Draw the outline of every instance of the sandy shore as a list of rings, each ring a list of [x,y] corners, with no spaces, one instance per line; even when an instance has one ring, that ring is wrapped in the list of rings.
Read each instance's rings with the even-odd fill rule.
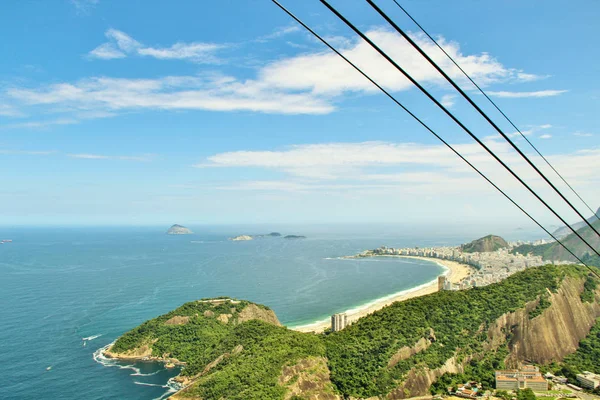
[[[406,290],[374,301],[363,306],[346,311],[349,322],[354,322],[360,318],[380,309],[395,302],[417,297],[433,293],[438,290],[437,277],[435,280],[424,285],[411,289]],[[469,275],[474,270],[470,266],[453,261],[434,258],[410,256],[381,256],[384,257],[398,257],[411,258],[435,262],[448,270],[445,273],[447,279],[454,283],[457,283]],[[291,327],[291,329],[303,332],[315,332],[320,333],[330,326],[330,320],[319,321],[315,323],[296,327]]]

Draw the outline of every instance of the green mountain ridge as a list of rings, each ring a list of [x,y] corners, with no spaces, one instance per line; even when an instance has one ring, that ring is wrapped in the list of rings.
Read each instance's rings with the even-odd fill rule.
[[[522,254],[527,254],[540,255],[544,260],[559,261],[557,260],[576,261],[574,257],[567,252],[558,242],[552,242],[541,245],[522,245],[513,249],[512,252],[518,252]],[[576,255],[581,258],[586,262],[596,266],[600,266],[600,258],[594,254],[588,246],[586,246],[573,232],[562,239],[560,241],[572,251]],[[590,227],[586,226],[576,231],[582,237],[596,249],[600,249],[600,238]],[[600,220],[597,220],[591,224],[596,230],[600,231]]]
[[[570,229],[566,226],[562,226],[554,231],[553,235],[559,239],[567,236],[572,233]],[[571,225],[576,231],[587,226],[587,224],[583,221],[581,221]],[[587,219],[588,222],[593,224],[594,222],[598,221],[597,215],[600,215],[600,206],[594,215]]]
[[[597,280],[581,267],[548,265],[522,271],[496,284],[464,291],[443,291],[393,304],[363,318],[341,331],[324,335],[295,332],[279,325],[273,312],[266,307],[246,301],[229,299],[206,300],[188,303],[169,313],[146,322],[119,338],[109,350],[109,356],[125,358],[137,355],[184,364],[179,380],[186,388],[174,395],[172,399],[323,399],[364,398],[379,396],[396,399],[426,394],[438,390],[436,382],[443,384],[458,373],[483,382],[486,387],[493,385],[493,370],[510,366],[526,359],[543,364],[560,361],[569,354],[576,358],[579,340],[584,340],[600,314],[600,293]],[[588,352],[583,357],[586,367],[596,355]]]

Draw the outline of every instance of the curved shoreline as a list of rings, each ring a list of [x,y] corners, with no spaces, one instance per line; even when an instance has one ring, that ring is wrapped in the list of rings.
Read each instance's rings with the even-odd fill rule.
[[[360,318],[376,311],[397,301],[403,301],[433,293],[438,290],[438,277],[430,281],[412,288],[406,289],[371,301],[359,306],[346,310],[349,323],[353,323]],[[442,267],[445,271],[442,275],[446,276],[448,280],[453,283],[457,283],[472,273],[473,267],[453,261],[434,258],[414,256],[386,255],[377,256],[380,257],[386,257],[409,258],[421,260],[435,263]],[[330,319],[326,318],[309,324],[289,327],[290,329],[302,332],[311,332],[320,333],[330,326]]]

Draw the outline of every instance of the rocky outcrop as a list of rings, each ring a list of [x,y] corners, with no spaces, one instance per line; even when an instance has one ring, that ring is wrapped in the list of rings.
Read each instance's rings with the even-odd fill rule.
[[[427,349],[435,340],[435,335],[433,329],[430,329],[430,335],[426,338],[422,338],[418,340],[416,344],[412,346],[405,346],[398,350],[391,358],[388,363],[388,368],[391,368],[398,364],[401,361],[409,358],[418,353]]]
[[[284,398],[286,400],[290,399],[296,396],[309,400],[341,400],[342,398],[334,393],[334,388],[331,382],[329,370],[327,366],[327,360],[322,357],[310,357],[299,361],[293,365],[284,367],[278,381],[279,385],[286,387],[287,391]]]
[[[460,364],[454,356],[453,358],[448,359],[442,367],[431,370],[425,369],[414,369],[409,372],[404,382],[404,384],[392,391],[387,397],[389,399],[403,399],[413,397],[429,395],[429,387],[440,377],[446,373],[451,373],[455,374],[464,372],[464,365],[472,359],[470,358],[466,359]]]
[[[248,241],[253,240],[253,237],[249,235],[241,235],[234,237],[229,239],[229,240],[234,241]]]
[[[167,325],[183,325],[189,322],[190,317],[188,316],[175,316],[165,321],[166,326]]]
[[[241,323],[250,320],[254,319],[261,320],[266,322],[278,326],[282,326],[276,315],[272,310],[259,307],[255,304],[251,303],[244,308],[237,316],[237,323]]]
[[[104,353],[105,357],[127,360],[137,360],[150,358],[152,355],[152,346],[157,340],[152,340],[136,348],[122,353],[116,352],[111,351],[112,346],[105,350]]]
[[[580,340],[586,337],[600,314],[600,305],[598,301],[587,303],[581,300],[584,282],[583,278],[566,277],[556,293],[549,292],[550,305],[537,317],[530,319],[529,313],[537,306],[538,300],[531,302],[524,308],[501,316],[489,327],[484,347],[485,351],[494,350],[508,341],[509,355],[506,361],[508,366],[515,367],[520,363],[527,361],[542,364],[561,360],[567,355],[576,351]],[[479,354],[473,354],[459,362],[455,357],[449,358],[442,367],[434,369],[415,368],[408,373],[403,384],[388,394],[387,399],[402,399],[429,394],[429,386],[445,373],[462,373],[464,366],[474,358],[478,358]],[[411,348],[402,349],[391,358],[390,362],[402,352],[403,356],[419,349],[425,344],[422,339]],[[600,298],[600,288],[596,296]]]

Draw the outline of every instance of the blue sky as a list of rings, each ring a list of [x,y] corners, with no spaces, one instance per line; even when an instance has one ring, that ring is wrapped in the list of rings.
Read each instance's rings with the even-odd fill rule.
[[[61,1],[5,3],[0,18],[3,60],[0,64],[0,224],[93,224],[372,223],[527,225],[526,219],[408,116],[320,44],[269,1],[178,2],[174,5],[155,1],[65,0]],[[462,2],[408,1],[402,3],[487,91],[594,208],[598,206],[600,155],[597,106],[600,94],[598,53],[595,41],[600,5],[590,0],[568,9],[559,1]],[[559,224],[501,170],[457,127],[318,2],[310,0],[282,2],[342,50],[485,171],[546,224]],[[577,220],[480,118],[364,1],[332,1],[461,118],[571,220]],[[390,0],[378,3],[436,59],[510,135],[514,133],[418,31]],[[531,154],[524,141],[514,137],[519,147]]]

